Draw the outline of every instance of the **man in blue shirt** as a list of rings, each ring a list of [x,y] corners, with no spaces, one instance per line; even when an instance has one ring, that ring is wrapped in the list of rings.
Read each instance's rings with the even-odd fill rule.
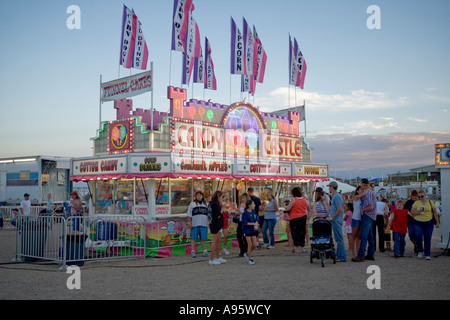
[[[376,196],[374,192],[370,187],[368,179],[365,178],[361,180],[361,192],[360,196],[362,196],[361,203],[361,216],[360,247],[358,253],[358,257],[351,261],[357,262],[361,262],[365,260],[374,260],[374,254],[375,244],[373,235],[372,230],[372,226],[376,218]],[[367,244],[368,243],[367,253],[366,257],[365,255]]]
[[[343,199],[340,193],[337,192],[338,186],[337,182],[333,181],[328,184],[329,191],[333,196],[331,204],[330,213],[330,219],[332,226],[334,237],[337,245],[336,256],[338,261],[346,262],[346,254],[345,247],[342,230],[343,222]]]

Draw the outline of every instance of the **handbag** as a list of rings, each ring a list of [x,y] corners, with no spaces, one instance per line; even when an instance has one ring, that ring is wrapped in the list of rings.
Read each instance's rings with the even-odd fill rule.
[[[434,215],[434,210],[436,210],[436,207],[433,209],[431,201],[429,199],[430,209],[431,207],[432,216],[433,224],[436,225],[437,223],[437,221]]]

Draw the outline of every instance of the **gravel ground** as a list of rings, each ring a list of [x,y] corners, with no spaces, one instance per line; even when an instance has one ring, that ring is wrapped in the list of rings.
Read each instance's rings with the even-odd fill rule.
[[[88,262],[81,269],[81,290],[71,290],[67,289],[67,280],[72,275],[60,270],[59,265],[46,262],[32,263],[11,263],[15,253],[14,231],[2,229],[0,233],[0,300],[26,299],[31,300],[64,300],[68,299],[87,300],[260,300],[349,300],[353,299],[366,300],[419,300],[423,299],[442,300],[450,300],[450,256],[441,255],[443,250],[434,248],[440,237],[436,230],[433,239],[431,262],[414,257],[411,243],[407,244],[406,257],[395,259],[392,253],[375,253],[375,261],[356,263],[349,261],[351,256],[347,251],[348,262],[332,264],[332,260],[327,260],[324,268],[320,266],[320,261],[316,260],[311,265],[308,254],[294,254],[289,251],[285,243],[277,243],[274,250],[265,249],[257,250],[254,255],[255,265],[249,266],[246,259],[238,257],[238,248],[232,248],[226,264],[209,266],[206,258],[179,257],[159,259],[155,258],[113,262]],[[368,290],[367,282],[372,273],[367,270],[370,265],[379,266],[381,289]]]

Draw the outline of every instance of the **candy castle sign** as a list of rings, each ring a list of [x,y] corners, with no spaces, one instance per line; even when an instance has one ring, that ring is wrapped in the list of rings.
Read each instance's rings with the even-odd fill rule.
[[[191,100],[185,104],[186,98],[186,90],[168,87],[168,96],[170,103],[172,119],[171,128],[171,149],[172,153],[220,157],[255,159],[275,161],[302,161],[302,142],[299,132],[300,113],[290,111],[287,117],[261,112],[249,103],[239,102],[228,106],[201,101]]]

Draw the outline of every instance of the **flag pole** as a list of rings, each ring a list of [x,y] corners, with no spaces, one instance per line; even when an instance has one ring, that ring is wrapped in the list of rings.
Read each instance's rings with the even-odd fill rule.
[[[297,100],[297,94],[296,96],[297,89],[296,91],[297,86],[295,86],[294,89],[294,107],[298,106],[297,105],[296,98]]]
[[[290,108],[290,84],[288,84],[288,108]]]
[[[172,62],[172,50],[173,52],[172,48],[170,51],[170,55],[169,70],[169,87],[171,84],[171,78]]]
[[[153,116],[154,110],[153,100],[154,96],[154,77],[153,66],[153,62],[152,60],[150,64],[151,70],[151,78],[152,84],[151,101],[151,129],[153,132],[154,118],[154,114]]]
[[[305,130],[305,143],[306,141],[306,136],[307,138],[306,134],[307,130],[306,129],[306,108],[305,99],[304,101],[304,105],[303,103],[304,107],[303,109],[304,111],[304,116],[305,122],[304,120],[305,124],[304,123]]]
[[[100,75],[100,82],[99,103],[99,130],[101,130],[101,117],[102,101],[101,97],[102,93],[102,75]],[[120,67],[119,65],[119,69],[120,71]]]
[[[290,89],[291,69],[291,42],[290,33],[288,33],[289,37],[289,50],[288,59],[289,63],[288,74],[288,108],[290,108]]]
[[[232,55],[230,50],[230,82],[230,86],[229,91],[230,89],[229,97],[230,95],[230,101],[229,105],[231,105],[232,97],[231,98],[232,82],[232,64],[231,59],[232,61]],[[230,49],[233,50],[232,45],[232,30],[231,30],[230,37]],[[230,16],[230,21],[231,29],[232,29],[233,28],[232,21],[232,16]]]

